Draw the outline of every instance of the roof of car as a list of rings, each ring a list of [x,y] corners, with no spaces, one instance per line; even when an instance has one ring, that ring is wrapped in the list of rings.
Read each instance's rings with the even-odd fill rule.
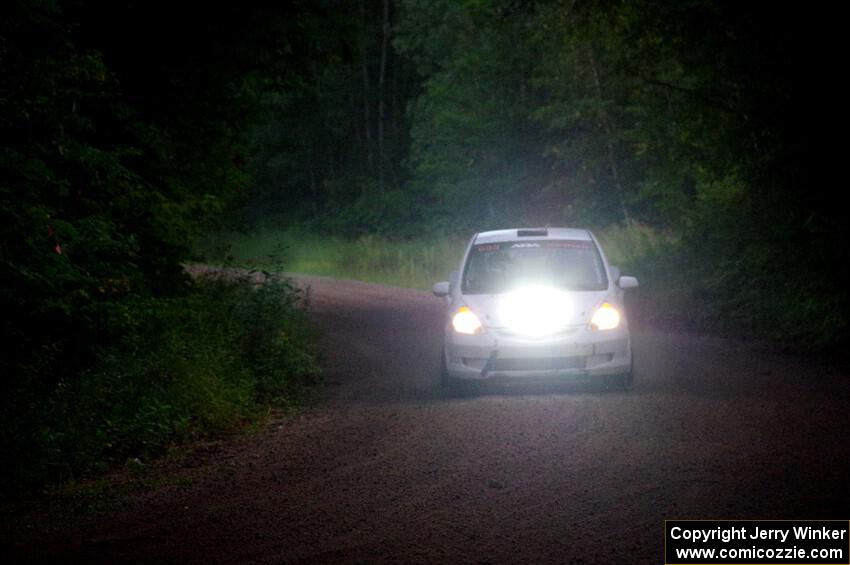
[[[515,241],[519,241],[531,239],[542,240],[548,239],[559,240],[591,240],[590,234],[586,229],[564,228],[550,228],[521,228],[497,230],[482,232],[478,233],[475,238],[475,244]]]

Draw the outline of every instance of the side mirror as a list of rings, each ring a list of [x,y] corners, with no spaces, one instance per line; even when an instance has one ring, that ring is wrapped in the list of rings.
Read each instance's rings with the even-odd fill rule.
[[[443,297],[447,296],[450,292],[450,283],[447,281],[442,281],[434,284],[432,288],[433,294],[438,297]]]
[[[618,286],[622,289],[628,289],[637,288],[639,285],[638,279],[634,277],[630,276],[621,276],[618,280]]]

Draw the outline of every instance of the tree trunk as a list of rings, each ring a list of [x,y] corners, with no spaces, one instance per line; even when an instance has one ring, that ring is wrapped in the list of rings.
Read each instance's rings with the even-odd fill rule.
[[[318,213],[318,187],[315,172],[314,161],[315,153],[311,148],[308,165],[308,169],[311,195],[311,210],[314,216]]]
[[[399,87],[398,68],[391,74],[390,87],[390,102],[388,131],[390,139],[395,140],[390,150],[397,148],[399,127],[399,113],[398,90]],[[395,165],[395,153],[390,158],[388,169],[394,186],[398,186],[397,171]]]
[[[365,145],[367,161],[367,169],[370,174],[374,171],[374,162],[372,150],[370,108],[368,59],[367,38],[368,23],[366,15],[365,0],[361,0],[359,4],[361,24],[360,44],[361,58],[361,68],[363,87],[363,111],[364,123]]]
[[[378,159],[378,173],[380,190],[384,191],[384,165],[385,161],[384,148],[384,123],[385,105],[384,100],[385,90],[384,86],[385,82],[388,51],[388,44],[390,33],[390,22],[389,17],[390,11],[389,0],[383,0],[383,7],[382,38],[381,48],[380,67],[378,87]]]
[[[609,166],[616,189],[623,218],[625,225],[631,225],[631,219],[625,202],[623,186],[622,184],[614,146],[613,126],[604,105],[604,99],[595,55],[592,46],[588,50],[589,59],[597,98],[600,105],[600,115],[601,121],[605,134]]]

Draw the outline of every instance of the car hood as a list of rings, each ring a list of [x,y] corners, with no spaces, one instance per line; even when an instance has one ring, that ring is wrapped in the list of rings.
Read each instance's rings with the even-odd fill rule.
[[[571,311],[565,325],[571,326],[584,325],[588,324],[596,308],[605,301],[613,302],[607,289],[600,291],[569,291],[565,292]],[[475,294],[461,296],[461,302],[470,308],[479,318],[485,327],[502,328],[506,326],[502,313],[502,306],[505,294]]]

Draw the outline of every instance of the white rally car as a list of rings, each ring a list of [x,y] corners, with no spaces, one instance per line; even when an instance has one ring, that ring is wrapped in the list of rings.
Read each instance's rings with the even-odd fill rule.
[[[606,378],[625,388],[632,383],[632,355],[629,331],[623,308],[623,290],[639,286],[636,278],[620,275],[618,268],[610,265],[596,239],[589,230],[562,228],[533,228],[491,231],[475,234],[469,243],[458,271],[452,274],[450,281],[435,283],[432,293],[445,298],[448,308],[442,364],[441,383],[445,385],[453,379],[486,379],[496,377],[575,377]]]

